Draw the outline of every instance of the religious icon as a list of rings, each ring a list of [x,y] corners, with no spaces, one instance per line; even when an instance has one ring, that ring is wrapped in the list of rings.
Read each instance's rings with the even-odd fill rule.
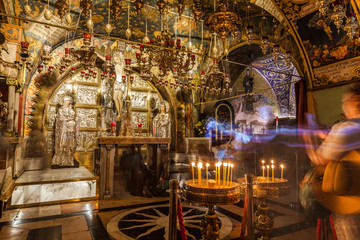
[[[171,129],[170,117],[165,102],[162,102],[160,106],[160,113],[156,115],[156,116],[153,120],[154,136],[156,137],[165,138],[169,138],[171,133],[170,129]]]
[[[73,100],[72,96],[68,94],[63,97],[61,101],[61,107],[58,109],[55,122],[55,154],[52,159],[51,163],[52,167],[70,167],[74,166],[74,159],[73,155],[76,150],[76,133],[78,130],[78,121],[74,110],[72,106]]]

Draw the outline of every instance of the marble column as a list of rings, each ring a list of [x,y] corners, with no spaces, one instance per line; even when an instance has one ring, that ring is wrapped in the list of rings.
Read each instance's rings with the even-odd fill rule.
[[[19,103],[20,98],[21,88],[18,88],[16,91],[15,95],[14,112],[14,126],[15,132],[19,132],[18,124],[19,118],[19,107],[20,109]]]
[[[8,108],[7,127],[7,131],[11,132],[14,131],[14,119],[15,101],[15,93],[17,82],[17,80],[15,79],[8,79],[10,78],[6,79],[6,83],[8,86]]]

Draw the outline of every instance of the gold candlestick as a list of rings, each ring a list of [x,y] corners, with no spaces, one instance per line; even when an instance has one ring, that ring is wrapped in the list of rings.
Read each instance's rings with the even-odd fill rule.
[[[198,184],[200,188],[202,186],[201,181],[201,172],[202,164],[200,161],[197,166],[198,168]]]
[[[262,166],[263,172],[263,179],[265,179],[265,166],[264,165]]]
[[[274,165],[271,165],[272,171],[272,182],[274,182]]]
[[[281,169],[281,183],[283,180],[283,175],[284,165],[282,164],[280,165]]]
[[[192,162],[192,174],[193,184],[194,182],[194,172],[195,162]]]
[[[224,163],[223,166],[223,187],[225,187],[226,179],[226,173],[227,167],[227,163]]]

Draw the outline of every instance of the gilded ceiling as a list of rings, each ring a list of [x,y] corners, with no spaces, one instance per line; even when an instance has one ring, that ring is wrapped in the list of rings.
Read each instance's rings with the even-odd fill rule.
[[[320,71],[323,67],[350,59],[356,59],[360,54],[360,41],[349,39],[343,29],[337,30],[334,24],[327,18],[321,18],[314,0],[251,0],[252,5],[251,12],[251,19],[254,23],[256,37],[254,43],[259,44],[261,37],[260,30],[262,16],[261,15],[262,9],[265,9],[268,23],[267,30],[270,34],[276,34],[281,48],[285,51],[292,51],[294,63],[300,73],[310,81],[308,88],[334,84],[338,81],[352,80],[345,77],[338,80],[331,79]],[[129,19],[129,27],[133,33],[129,40],[140,42],[146,33],[147,26],[149,38],[154,38],[159,34],[161,22],[160,15],[155,7],[156,0],[150,0],[142,10],[141,14],[137,15],[132,4],[130,4]],[[169,26],[173,33],[187,41],[190,28],[193,44],[198,47],[201,37],[201,24],[189,19],[190,12],[187,6],[182,19],[177,18],[176,11],[170,13]],[[54,10],[54,0],[45,1],[35,0],[27,0],[32,10],[30,16],[26,16],[22,10],[25,4],[25,0],[5,0],[2,4],[8,13],[37,20],[41,15],[44,8],[49,4],[49,9]],[[108,1],[100,0],[94,0],[93,18],[94,26],[94,32],[105,34],[105,26],[108,21]],[[128,26],[128,1],[122,1],[123,5],[119,20],[110,19],[116,28],[110,35],[125,39],[125,32]],[[246,1],[230,1],[230,8],[243,17],[242,23],[246,23]],[[74,25],[80,14],[79,0],[70,0],[72,18]],[[359,0],[345,0],[347,14],[350,10],[357,13],[357,20],[359,16]],[[213,1],[207,0],[202,2],[204,10],[210,13],[213,8]],[[87,30],[86,23],[88,19],[81,17],[77,28]],[[234,41],[229,37],[230,46],[242,45],[242,41]],[[205,25],[204,30],[205,40],[209,40],[211,35]],[[25,31],[25,33],[36,38],[36,32]],[[63,42],[65,36],[61,36],[55,44]],[[272,29],[275,22],[279,27],[274,32]],[[290,37],[286,37],[287,32],[291,33]],[[14,23],[10,19],[8,23]],[[188,0],[185,4],[192,2]]]

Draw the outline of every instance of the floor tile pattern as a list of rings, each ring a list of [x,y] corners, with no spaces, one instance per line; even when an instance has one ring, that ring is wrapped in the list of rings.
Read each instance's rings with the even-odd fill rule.
[[[43,236],[53,234],[60,235],[63,240],[77,239],[86,240],[90,239],[99,240],[111,239],[110,234],[120,233],[128,237],[123,239],[164,239],[166,232],[168,198],[153,198],[131,197],[129,198],[93,201],[27,208],[6,210],[0,220],[0,239],[13,240],[42,240],[47,238],[36,238],[39,232]],[[271,234],[272,240],[299,240],[316,238],[316,226],[307,224],[301,210],[289,206],[275,201],[269,201],[269,206],[275,217],[274,222],[274,229]],[[226,224],[229,229],[226,239],[239,240],[243,209],[243,202],[233,205],[216,206],[216,210],[221,218],[226,219],[228,223],[221,222],[223,229]],[[183,203],[183,210],[189,218],[186,222],[186,228],[189,234],[189,239],[199,239],[199,222],[206,209],[198,206]],[[140,225],[142,230],[138,231]],[[255,235],[260,238],[259,233]]]

